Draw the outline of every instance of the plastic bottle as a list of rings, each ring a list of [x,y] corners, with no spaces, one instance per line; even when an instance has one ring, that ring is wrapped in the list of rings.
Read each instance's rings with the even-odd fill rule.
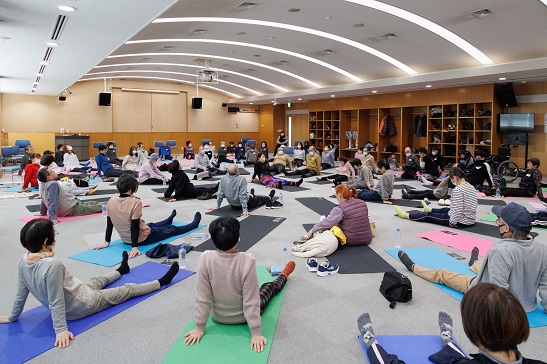
[[[181,246],[179,250],[179,268],[184,269],[182,268],[186,268],[186,251],[184,247],[185,246]]]
[[[190,236],[191,239],[207,239],[209,238],[209,234],[207,233],[192,233]]]
[[[284,193],[280,192],[278,197],[278,201],[281,203],[283,202],[283,194]]]
[[[500,189],[498,186],[496,189],[496,199],[500,199],[501,197]]]
[[[397,228],[395,232],[395,238],[394,247],[396,248],[400,248],[402,247],[401,236],[401,232],[400,228]]]
[[[103,217],[107,217],[107,209],[106,202],[103,202],[102,205],[102,215]]]
[[[288,262],[289,260],[288,253],[288,249],[285,247],[284,246],[281,258],[281,265],[280,263],[281,269],[283,269]]]

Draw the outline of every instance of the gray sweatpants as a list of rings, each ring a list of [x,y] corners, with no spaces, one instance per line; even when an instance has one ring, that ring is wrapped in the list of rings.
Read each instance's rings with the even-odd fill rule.
[[[128,283],[122,286],[106,289],[103,288],[119,279],[121,275],[118,271],[113,271],[103,275],[94,277],[84,284],[86,285],[96,292],[95,299],[95,303],[90,311],[86,316],[99,312],[111,306],[119,304],[131,298],[144,295],[160,289],[160,284],[158,280],[153,281],[141,284]]]

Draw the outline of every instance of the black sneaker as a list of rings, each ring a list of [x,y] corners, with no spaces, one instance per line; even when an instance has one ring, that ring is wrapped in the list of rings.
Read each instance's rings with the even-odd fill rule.
[[[213,197],[211,193],[206,192],[204,193],[200,196],[197,197],[198,200],[207,200],[212,198]]]
[[[270,207],[269,208],[272,209],[278,209],[283,207],[283,204],[278,201],[273,201],[275,202],[272,202]],[[268,206],[266,207],[268,208]]]
[[[268,201],[266,204],[266,209],[271,209],[273,204],[271,201]]]

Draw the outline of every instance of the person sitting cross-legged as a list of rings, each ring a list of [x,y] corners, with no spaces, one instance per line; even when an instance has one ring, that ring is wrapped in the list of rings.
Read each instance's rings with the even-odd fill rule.
[[[61,348],[66,348],[74,338],[67,325],[67,320],[76,320],[86,317],[123,302],[133,297],[145,295],[157,290],[162,286],[169,284],[179,271],[179,267],[176,261],[164,276],[156,280],[140,284],[129,283],[118,287],[103,289],[108,285],[116,281],[124,274],[129,273],[128,256],[127,252],[122,252],[122,263],[115,271],[91,278],[88,282],[83,283],[72,275],[63,264],[60,259],[55,258],[53,249],[56,243],[53,223],[45,218],[28,221],[21,230],[20,239],[21,244],[27,251],[19,261],[18,272],[18,288],[16,298],[10,315],[0,316],[0,323],[9,323],[17,321],[23,311],[29,292],[43,305],[50,310],[56,336],[54,346]]]
[[[381,201],[385,204],[392,204],[391,199],[392,199],[394,180],[395,179],[394,172],[390,168],[388,162],[384,159],[378,161],[377,165],[378,169],[378,174],[380,174],[380,177],[373,189],[367,190],[363,189],[358,192],[358,196],[361,200],[368,201]]]
[[[314,146],[310,146],[308,150],[308,154],[306,156],[306,168],[300,169],[295,170],[291,172],[285,172],[285,175],[300,175],[304,178],[315,176],[321,176],[322,165],[321,162],[321,156],[317,152],[316,148]]]
[[[262,352],[267,341],[261,332],[261,315],[266,309],[271,300],[282,290],[295,267],[295,261],[289,261],[274,281],[266,283],[259,287],[255,259],[250,253],[238,252],[238,244],[240,236],[240,224],[238,220],[232,217],[219,217],[210,224],[209,233],[217,250],[207,250],[201,254],[198,266],[194,316],[196,327],[185,335],[184,345],[191,345],[198,344],[206,332],[206,324],[210,314],[215,322],[232,325],[247,323],[251,332],[251,350]]]
[[[137,177],[138,173],[134,171],[119,169],[115,169],[111,163],[107,155],[108,147],[103,144],[98,147],[99,153],[96,155],[95,160],[97,165],[98,173],[99,178],[104,176],[108,178],[113,177],[118,177],[124,174],[129,174]]]
[[[142,163],[139,173],[139,184],[154,185],[163,184],[169,182],[169,178],[166,178],[158,168],[156,164],[160,157],[157,153],[151,153],[147,160]]]
[[[173,158],[171,154],[171,148],[167,143],[167,141],[163,141],[161,146],[159,146],[158,150],[158,154],[160,158],[162,161],[167,160],[172,160]]]
[[[170,179],[168,187],[166,191],[163,195],[158,196],[158,198],[169,198],[168,202],[175,202],[182,199],[189,198],[195,198],[202,200],[213,198],[213,194],[215,194],[218,189],[218,183],[215,188],[199,187],[194,186],[187,175],[182,169],[182,166],[177,159],[169,164],[168,171],[172,174],[172,178]],[[174,195],[171,199],[171,197],[174,191]]]
[[[201,214],[196,212],[191,223],[180,226],[173,225],[173,220],[177,214],[176,210],[172,210],[172,212],[168,218],[159,222],[146,224],[142,218],[142,201],[133,194],[137,192],[139,184],[137,180],[133,177],[129,175],[122,175],[118,180],[116,186],[119,192],[119,196],[114,196],[110,198],[107,204],[107,223],[105,235],[105,242],[92,249],[96,250],[105,248],[110,245],[113,228],[115,227],[120,237],[124,244],[132,245],[132,249],[129,253],[130,259],[141,254],[138,247],[148,245],[159,242],[169,237],[184,234],[197,228],[201,220]]]

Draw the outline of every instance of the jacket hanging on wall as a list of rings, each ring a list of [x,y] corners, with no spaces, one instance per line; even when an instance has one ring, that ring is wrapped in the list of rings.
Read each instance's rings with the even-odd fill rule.
[[[395,136],[396,134],[396,129],[394,120],[388,115],[385,115],[380,124],[380,128],[379,129],[381,136],[386,137]]]

